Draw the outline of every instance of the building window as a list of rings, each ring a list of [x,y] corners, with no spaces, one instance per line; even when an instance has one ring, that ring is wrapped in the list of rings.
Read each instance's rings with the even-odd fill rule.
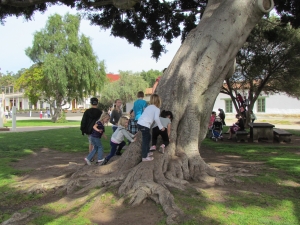
[[[29,102],[29,109],[30,109],[34,108],[31,106],[33,106],[31,102]]]
[[[43,101],[40,101],[40,109],[43,109]]]
[[[265,98],[260,98],[258,99],[257,100],[257,112],[265,112]]]
[[[225,112],[228,113],[232,113],[233,112],[232,105],[232,100],[225,100]]]

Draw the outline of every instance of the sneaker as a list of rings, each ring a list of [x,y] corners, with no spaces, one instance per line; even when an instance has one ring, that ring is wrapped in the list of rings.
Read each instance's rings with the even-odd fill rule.
[[[97,160],[96,164],[97,164],[101,165],[104,160],[104,159],[100,160]]]
[[[91,165],[91,163],[87,158],[83,159],[86,161],[87,165]]]
[[[108,161],[105,157],[103,161],[100,165],[105,165],[109,162]]]
[[[149,152],[148,155],[148,157],[153,155],[153,152]]]
[[[119,150],[118,152],[117,150],[116,155],[121,156],[122,154]]]
[[[154,145],[150,147],[150,151],[155,151],[156,150],[156,146]]]
[[[165,146],[163,143],[160,147],[159,152],[162,152],[160,153],[164,154]]]
[[[147,158],[142,158],[143,163],[144,162],[151,161],[155,158],[151,157],[148,156]]]

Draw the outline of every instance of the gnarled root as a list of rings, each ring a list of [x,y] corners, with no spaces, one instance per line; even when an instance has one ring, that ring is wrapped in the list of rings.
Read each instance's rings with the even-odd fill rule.
[[[130,204],[134,205],[133,206],[141,204],[146,198],[150,198],[156,202],[156,203],[161,204],[164,210],[168,217],[167,218],[167,223],[169,224],[173,224],[181,221],[183,214],[183,213],[180,208],[176,206],[173,195],[165,188],[161,185],[154,182],[144,181],[137,181],[132,188],[128,193],[129,196],[131,196]]]

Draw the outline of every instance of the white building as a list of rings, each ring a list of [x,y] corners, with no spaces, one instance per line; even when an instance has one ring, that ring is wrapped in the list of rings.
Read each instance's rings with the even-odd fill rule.
[[[257,100],[254,105],[253,112],[256,114],[300,114],[300,101],[296,98],[290,97],[287,95],[283,93],[278,93],[280,94],[262,94]],[[219,107],[220,108],[224,109],[225,113],[231,113],[235,114],[236,112],[230,96],[222,93],[220,93],[217,97],[217,98],[214,105],[213,111],[217,111]]]
[[[2,93],[0,101],[1,108],[3,104],[5,112],[6,111],[10,111],[12,108],[12,106],[16,106],[16,109],[19,110],[41,109],[45,109],[50,107],[49,103],[47,103],[41,100],[38,100],[36,109],[34,106],[24,94],[23,90],[15,90],[13,86],[5,86],[0,89],[2,89]],[[90,106],[90,97],[85,99],[81,102],[76,102],[76,100],[74,100],[70,103],[68,103],[61,108],[65,109],[69,109],[69,110],[81,108],[89,108]]]

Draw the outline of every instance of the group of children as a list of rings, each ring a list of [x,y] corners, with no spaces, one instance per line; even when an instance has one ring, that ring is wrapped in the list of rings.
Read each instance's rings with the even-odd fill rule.
[[[172,112],[164,110],[160,113],[161,99],[157,94],[152,94],[150,98],[150,104],[148,105],[144,99],[144,94],[141,90],[137,95],[138,99],[134,103],[133,108],[130,112],[130,119],[124,116],[116,117],[112,119],[114,113],[113,111],[110,117],[109,113],[104,112],[93,127],[93,131],[90,138],[93,145],[93,149],[85,159],[86,163],[90,166],[93,157],[98,151],[98,158],[97,163],[101,165],[106,165],[114,155],[121,155],[121,150],[126,144],[123,138],[126,138],[130,143],[135,142],[137,132],[141,130],[142,136],[142,162],[153,161],[153,152],[156,148],[157,139],[159,135],[162,137],[163,143],[158,150],[162,153],[164,153],[165,149],[169,144],[170,141],[171,123],[173,116]],[[113,130],[114,132],[110,140],[111,152],[103,159],[103,147],[101,141],[102,135],[106,140],[104,125],[109,121],[113,123]],[[150,142],[151,136],[150,131],[152,127],[152,145],[150,148]],[[115,100],[119,103],[119,100]]]

